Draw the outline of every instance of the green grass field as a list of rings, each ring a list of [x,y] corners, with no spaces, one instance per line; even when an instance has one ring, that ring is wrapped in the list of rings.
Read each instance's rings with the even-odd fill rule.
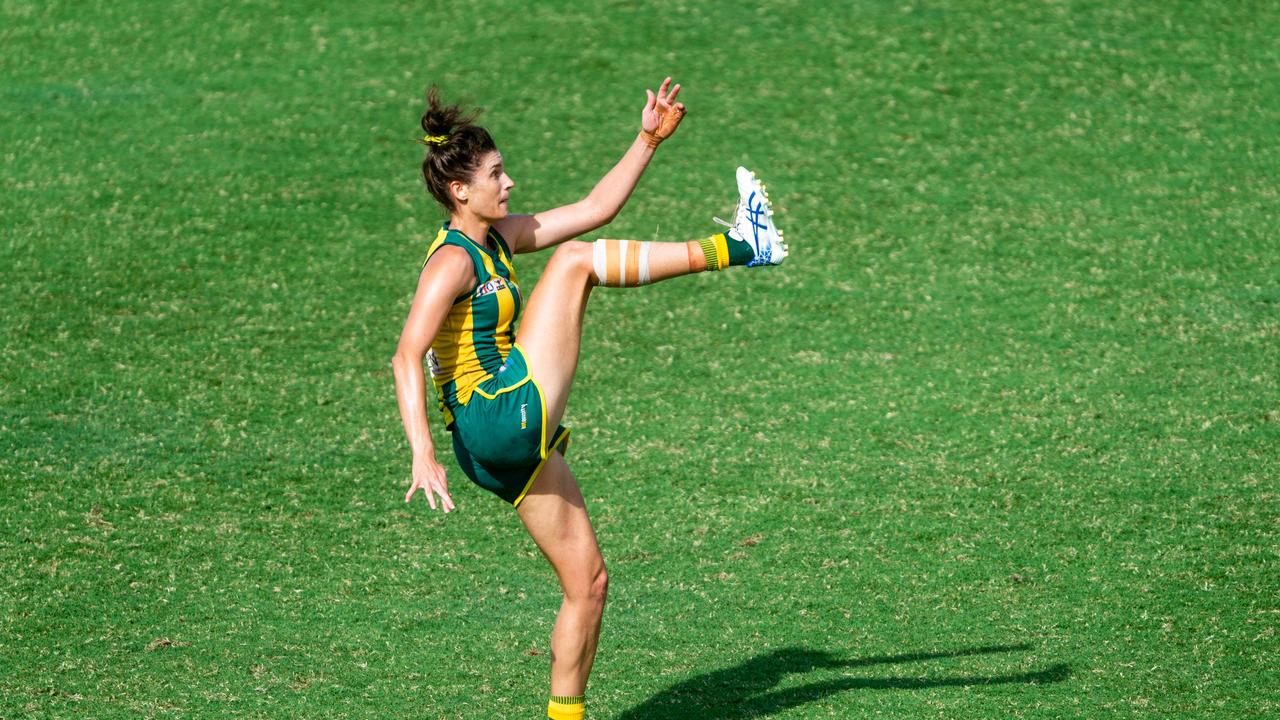
[[[732,271],[594,295],[568,424],[576,429],[571,454],[610,566],[611,602],[588,700],[592,719],[1276,717],[1280,712],[1280,67],[1276,2],[1092,1],[533,3],[37,2],[2,0],[0,25],[0,718],[539,718],[546,701],[549,633],[560,596],[552,574],[511,511],[446,462],[459,512],[444,517],[402,502],[410,467],[388,367],[427,243],[442,217],[419,183],[418,121],[424,87],[438,81],[449,98],[481,105],[516,183],[513,210],[538,210],[581,197],[635,136],[645,89],[674,74],[691,112],[607,235],[662,240],[706,236],[734,205],[733,167],[744,163],[764,176],[795,254],[779,271]],[[547,259],[536,254],[518,265],[528,287]]]

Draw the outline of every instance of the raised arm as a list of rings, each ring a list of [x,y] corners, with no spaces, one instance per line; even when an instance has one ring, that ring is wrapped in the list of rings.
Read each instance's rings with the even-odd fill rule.
[[[415,296],[392,362],[398,403],[406,434],[412,450],[412,484],[405,498],[407,503],[419,488],[423,488],[432,509],[436,509],[436,494],[440,497],[442,508],[447,514],[455,507],[448,491],[444,469],[437,461],[427,419],[426,402],[426,383],[423,360],[441,327],[456,297],[474,284],[474,271],[466,251],[456,247],[444,246],[433,255],[422,272]]]
[[[496,229],[506,238],[515,253],[527,253],[550,247],[610,223],[627,201],[660,143],[674,132],[685,112],[685,105],[674,101],[680,90],[679,84],[672,86],[669,76],[662,83],[656,95],[652,90],[646,90],[647,100],[642,116],[642,129],[619,162],[600,180],[586,197],[574,203],[530,215],[510,215],[494,224]]]

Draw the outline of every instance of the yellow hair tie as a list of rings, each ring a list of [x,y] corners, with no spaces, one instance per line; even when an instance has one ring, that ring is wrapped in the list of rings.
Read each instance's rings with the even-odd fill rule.
[[[426,145],[433,146],[442,146],[448,144],[449,138],[447,135],[426,135],[421,142]]]

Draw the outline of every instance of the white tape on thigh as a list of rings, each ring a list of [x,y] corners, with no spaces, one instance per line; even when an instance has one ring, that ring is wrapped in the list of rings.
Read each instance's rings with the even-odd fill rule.
[[[606,240],[599,239],[593,242],[593,267],[598,283],[602,285],[606,283],[607,271]]]
[[[628,265],[628,251],[630,241],[626,240],[613,241],[615,244],[615,254],[618,258],[617,277],[614,279],[618,287],[627,287]]]
[[[650,242],[645,242],[640,244],[639,265],[639,285],[647,285],[650,281],[649,254],[650,246]]]
[[[600,285],[614,287],[632,287],[650,283],[649,258],[650,243],[625,240],[597,239],[593,247],[593,269]]]

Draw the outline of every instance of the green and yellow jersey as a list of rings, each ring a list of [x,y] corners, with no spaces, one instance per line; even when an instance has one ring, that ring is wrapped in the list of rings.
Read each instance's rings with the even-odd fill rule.
[[[470,290],[456,298],[428,354],[429,366],[447,428],[454,425],[454,408],[469,403],[476,386],[492,377],[501,370],[514,345],[515,323],[523,304],[509,246],[495,230],[490,229],[488,237],[495,249],[491,250],[445,224],[430,245],[423,267],[433,254],[446,244],[463,248],[472,259],[477,282]]]

